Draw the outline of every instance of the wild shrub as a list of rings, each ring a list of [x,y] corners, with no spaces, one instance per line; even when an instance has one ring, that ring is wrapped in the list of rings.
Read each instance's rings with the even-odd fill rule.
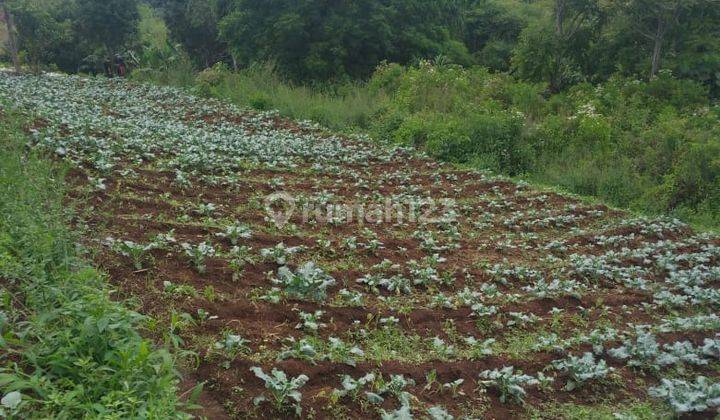
[[[22,327],[2,326],[4,347],[14,355],[15,363],[7,363],[0,370],[3,387],[14,390],[2,397],[2,409],[11,411],[0,415],[54,418],[110,417],[121,418],[169,418],[182,417],[176,386],[178,382],[173,356],[167,351],[155,349],[151,342],[141,337],[137,330],[145,319],[111,296],[104,275],[91,267],[82,258],[76,245],[79,241],[68,227],[70,214],[65,204],[61,170],[36,152],[26,150],[27,139],[22,132],[19,118],[6,114],[0,117],[0,204],[0,276],[8,281],[4,283],[24,305],[15,309],[24,320]]]

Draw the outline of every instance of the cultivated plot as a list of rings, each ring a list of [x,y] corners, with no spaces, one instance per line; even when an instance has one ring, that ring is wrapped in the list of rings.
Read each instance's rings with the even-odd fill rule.
[[[43,148],[71,164],[72,203],[78,207],[77,224],[96,263],[105,270],[123,298],[130,298],[148,318],[147,334],[175,348],[195,352],[184,367],[189,382],[205,382],[204,413],[210,417],[309,417],[460,418],[555,417],[571,413],[590,416],[670,416],[674,412],[712,413],[720,403],[720,315],[720,239],[695,232],[678,221],[637,219],[607,207],[478,172],[439,164],[414,151],[336,135],[306,122],[291,122],[271,113],[255,113],[167,88],[69,76],[17,77],[0,74],[0,98],[35,115],[31,146]]]

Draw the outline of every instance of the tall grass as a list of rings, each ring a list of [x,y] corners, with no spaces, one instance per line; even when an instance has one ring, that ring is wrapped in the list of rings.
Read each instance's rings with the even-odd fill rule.
[[[717,118],[720,108],[709,103],[706,87],[692,81],[676,79],[667,74],[648,83],[616,77],[598,86],[582,84],[548,97],[545,85],[519,81],[507,74],[492,73],[485,69],[422,62],[417,66],[405,67],[395,64],[381,65],[370,81],[327,86],[296,86],[279,77],[271,65],[258,65],[235,72],[220,64],[195,76],[193,88],[196,92],[260,110],[274,109],[291,118],[315,121],[335,131],[368,133],[377,140],[421,147],[437,159],[479,167],[549,185],[558,186],[574,193],[598,197],[611,204],[650,214],[674,215],[703,228],[720,226],[720,168]]]
[[[183,55],[168,51],[167,53],[161,52],[154,52],[143,58],[144,65],[132,72],[132,77],[135,81],[144,82],[149,82],[162,85],[189,88],[193,87],[195,83],[195,71],[193,65],[188,58]]]
[[[192,85],[197,93],[227,100],[235,104],[260,110],[277,110],[283,115],[294,119],[314,121],[330,129],[345,132],[369,129],[374,116],[381,110],[386,99],[382,93],[371,92],[363,82],[352,82],[330,86],[297,86],[286,82],[277,73],[271,64],[256,65],[234,72],[230,71],[227,67],[219,65],[195,75],[187,63],[179,61],[165,69],[154,70],[146,69],[132,76],[139,81],[151,81],[156,83],[187,87]]]
[[[340,86],[315,88],[303,86],[294,86],[283,81],[273,70],[271,66],[255,66],[236,73],[228,73],[212,91],[213,95],[240,104],[244,104],[260,110],[274,109],[287,116],[296,119],[316,121],[326,127],[337,130],[367,129],[371,123],[372,117],[379,109],[383,101],[381,97],[371,94],[361,82],[348,83]]]
[[[26,147],[28,139],[21,130],[22,120],[16,115],[9,115],[0,108],[0,367],[0,395],[22,396],[20,404],[1,413],[0,417],[45,418],[168,418],[186,417],[178,411],[177,379],[172,356],[166,350],[157,350],[136,332],[142,317],[110,299],[110,291],[103,275],[84,262],[68,225],[71,215],[64,203],[63,174],[57,166]]]

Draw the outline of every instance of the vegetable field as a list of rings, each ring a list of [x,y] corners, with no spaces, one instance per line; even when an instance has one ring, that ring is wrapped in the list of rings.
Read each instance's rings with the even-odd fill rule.
[[[720,405],[720,239],[672,220],[639,218],[606,206],[498,177],[434,162],[417,151],[334,134],[312,124],[287,120],[272,113],[256,113],[168,88],[70,76],[17,77],[0,73],[0,100],[31,115],[35,123],[27,128],[33,145],[70,164],[68,204],[76,207],[75,229],[80,231],[94,263],[108,274],[117,298],[128,299],[147,317],[144,334],[179,355],[187,389],[204,382],[199,414],[212,418],[459,418],[668,418],[680,413],[710,418]]]

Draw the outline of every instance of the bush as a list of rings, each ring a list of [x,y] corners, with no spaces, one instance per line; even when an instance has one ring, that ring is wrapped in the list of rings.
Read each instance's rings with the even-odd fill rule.
[[[706,88],[697,82],[676,79],[667,71],[648,83],[615,75],[599,86],[581,82],[555,95],[548,95],[545,84],[519,81],[506,74],[495,74],[482,67],[465,68],[440,61],[422,61],[415,66],[382,63],[368,83],[346,83],[338,85],[293,86],[278,76],[271,64],[255,65],[235,73],[219,65],[197,76],[197,88],[205,93],[260,110],[278,109],[281,114],[298,119],[311,119],[333,130],[368,132],[376,140],[414,146],[423,149],[435,158],[492,170],[509,175],[525,175],[534,181],[560,186],[574,193],[596,196],[614,205],[628,207],[652,214],[665,213],[708,226],[719,224],[720,128],[717,123],[720,108],[709,105]],[[559,74],[567,82],[576,83],[571,74]]]
[[[659,72],[658,77],[645,84],[642,85],[642,93],[653,99],[657,105],[664,106],[669,105],[680,110],[689,110],[693,111],[699,107],[706,106],[708,101],[709,93],[707,88],[700,83],[692,80],[675,79],[669,70]]]
[[[374,90],[397,86],[389,105],[376,123],[374,133],[382,139],[391,139],[399,143],[421,147],[438,159],[459,163],[472,163],[485,168],[518,175],[528,168],[528,148],[523,141],[524,115],[499,101],[509,103],[522,97],[529,89],[527,85],[512,92],[506,92],[507,78],[503,76],[495,76],[480,68],[468,69],[452,65],[438,65],[423,61],[417,68],[410,68],[403,72],[393,65],[381,66],[369,84]],[[531,100],[522,104],[532,109]]]
[[[221,85],[230,74],[229,68],[223,63],[216,63],[214,66],[204,70],[197,75],[195,79],[195,89],[201,94],[208,96],[215,93],[216,89]]]
[[[277,74],[273,65],[269,64],[255,65],[237,72],[230,71],[226,66],[219,64],[199,74],[196,81],[196,88],[200,93],[226,99],[238,104],[260,110],[278,110],[282,115],[301,120],[313,120],[331,129],[349,131],[360,128],[367,129],[373,116],[383,104],[383,95],[371,93],[366,86],[359,83],[351,83],[330,87],[320,86],[316,87],[294,86],[284,82]]]
[[[7,307],[12,322],[3,334],[3,365],[0,369],[0,393],[13,391],[11,399],[19,417],[56,418],[110,417],[115,418],[171,418],[184,417],[178,410],[177,384],[178,380],[171,355],[166,350],[154,350],[151,342],[142,338],[137,330],[144,318],[110,298],[110,292],[102,274],[90,267],[81,259],[75,238],[67,226],[70,215],[65,204],[61,171],[42,157],[26,148],[28,139],[22,135],[19,120],[5,115],[0,126],[0,230],[0,276],[17,301]]]
[[[163,85],[167,85],[183,87],[193,87],[196,80],[195,70],[191,61],[187,55],[168,45],[166,48],[160,50],[149,48],[145,49],[139,60],[139,67],[131,72],[130,77],[134,80],[140,82],[151,82]]]
[[[615,76],[603,85],[580,84],[546,99],[544,85],[517,81],[506,75],[491,74],[485,69],[421,62],[418,66],[407,68],[391,64],[381,65],[369,83],[370,90],[386,92],[390,99],[372,124],[371,132],[377,138],[422,148],[438,159],[490,169],[510,175],[527,174],[536,181],[561,186],[575,193],[596,196],[620,206],[628,206],[651,213],[670,213],[708,225],[716,224],[719,167],[717,109],[709,108],[706,89],[698,83],[675,79],[667,71],[649,83]]]
[[[406,72],[406,67],[395,63],[382,62],[377,68],[368,85],[370,91],[376,94],[382,92],[393,94],[398,91],[401,83]]]
[[[522,120],[508,113],[477,114],[464,118],[436,113],[416,114],[406,119],[396,131],[394,138],[398,142],[425,148],[432,156],[444,160],[459,163],[472,163],[485,168],[515,174],[522,172],[526,167],[527,157],[521,143],[522,137]]]

